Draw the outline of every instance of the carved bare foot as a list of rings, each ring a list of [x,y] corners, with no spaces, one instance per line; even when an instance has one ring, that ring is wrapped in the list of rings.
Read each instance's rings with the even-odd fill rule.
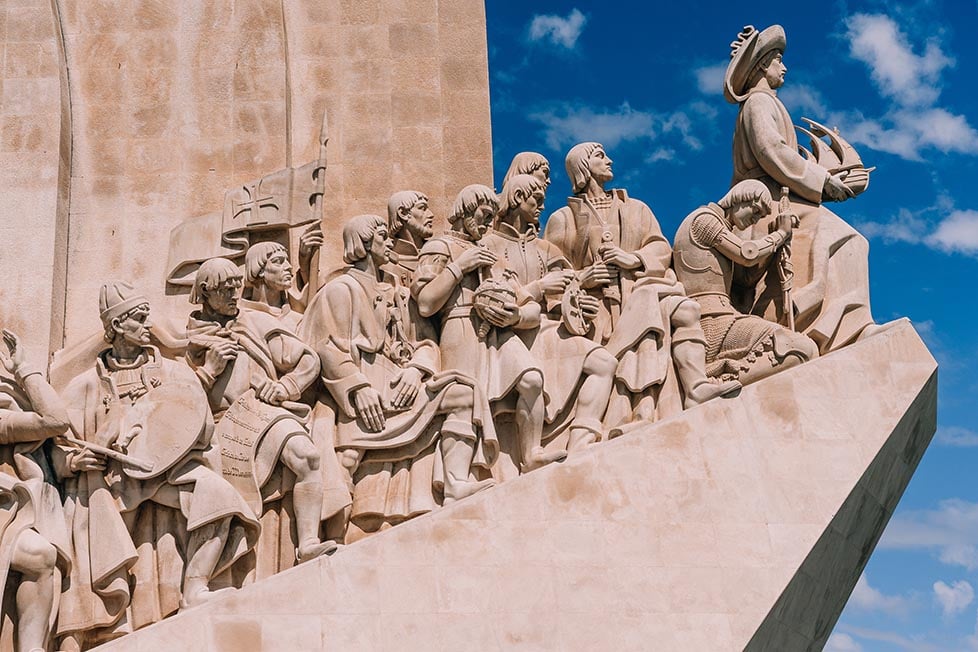
[[[186,585],[185,590],[180,603],[181,610],[195,607],[206,603],[214,599],[234,592],[236,588],[230,587],[212,591],[208,588],[205,580],[198,582],[188,579]]]
[[[570,430],[567,448],[567,452],[576,452],[596,443],[601,439],[601,431],[590,427],[580,426],[572,426]]]
[[[712,399],[727,395],[739,390],[742,386],[740,382],[736,381],[729,381],[718,383],[712,383],[708,381],[703,381],[688,391],[684,403],[685,408],[689,408],[703,403]]]
[[[314,540],[300,543],[297,550],[296,557],[299,564],[321,556],[330,554],[336,551],[339,546],[334,541],[328,540],[324,541]]]
[[[524,460],[521,466],[522,472],[526,473],[538,469],[551,463],[563,461],[567,458],[567,451],[563,450],[548,452],[542,447],[533,448],[528,460]]]
[[[496,484],[495,480],[491,478],[479,481],[462,481],[452,480],[446,483],[445,493],[443,505],[447,505],[470,496],[483,490],[490,488]]]

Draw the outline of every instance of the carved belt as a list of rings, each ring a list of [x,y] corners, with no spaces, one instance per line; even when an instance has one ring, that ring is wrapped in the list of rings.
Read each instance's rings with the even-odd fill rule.
[[[442,322],[458,318],[468,318],[473,314],[474,304],[468,303],[458,305],[452,308],[447,314],[442,317]]]

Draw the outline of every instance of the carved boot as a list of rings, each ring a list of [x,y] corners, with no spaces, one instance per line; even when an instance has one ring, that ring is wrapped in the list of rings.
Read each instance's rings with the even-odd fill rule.
[[[706,375],[705,347],[702,342],[695,340],[686,340],[681,342],[674,342],[672,347],[673,359],[677,370],[677,374],[685,395],[684,408],[689,408],[715,398],[729,394],[738,390],[743,386],[737,381],[731,381],[716,383],[711,382]]]
[[[471,424],[446,421],[443,425],[441,442],[443,463],[445,476],[443,505],[447,505],[495,485],[495,480],[489,479],[478,481],[469,479],[471,465],[474,455],[475,433],[471,431]],[[466,428],[470,429],[468,433],[456,432]]]
[[[188,561],[186,565],[184,582],[180,605],[181,609],[194,607],[226,594],[234,591],[234,588],[226,588],[214,591],[209,589],[209,582],[213,574],[228,536],[230,525],[230,517],[218,521],[205,524],[190,533],[187,548]]]
[[[332,541],[320,541],[319,534],[323,495],[323,486],[321,482],[302,482],[296,484],[293,489],[293,503],[295,512],[298,540],[296,556],[297,561],[301,563],[332,552],[337,549],[337,544]]]
[[[209,577],[198,577],[186,576],[184,583],[184,588],[180,603],[180,610],[187,609],[204,604],[214,599],[235,592],[236,588],[230,587],[217,590],[212,590],[208,588]]]
[[[550,452],[546,451],[542,446],[534,446],[525,454],[521,467],[521,472],[526,473],[535,470],[554,462],[559,462],[565,460],[568,454],[566,450],[557,450]]]
[[[573,452],[585,449],[590,445],[596,443],[601,440],[603,434],[600,421],[589,419],[578,419],[570,426],[567,448],[567,452]]]

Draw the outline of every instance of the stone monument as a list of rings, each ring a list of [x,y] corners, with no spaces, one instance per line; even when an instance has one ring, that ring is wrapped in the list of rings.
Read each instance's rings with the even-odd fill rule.
[[[673,239],[663,233],[649,205],[612,186],[612,161],[602,144],[584,141],[569,150],[564,165],[575,194],[539,229],[552,169],[540,153],[517,153],[497,194],[492,185],[484,6],[480,0],[145,2],[54,0],[6,8],[3,132],[20,158],[0,158],[12,211],[1,218],[8,246],[31,257],[4,260],[3,326],[3,377],[0,392],[0,575],[4,580],[0,650],[565,649],[771,650],[821,649],[936,428],[936,364],[906,319],[878,326],[870,315],[867,241],[824,205],[866,192],[871,172],[843,136],[808,118],[797,128],[778,97],[787,40],[782,27],[744,28],[733,44],[723,92],[740,110],[734,130],[733,182],[690,213]],[[48,379],[27,361],[48,356]],[[796,128],[812,149],[798,148]]]

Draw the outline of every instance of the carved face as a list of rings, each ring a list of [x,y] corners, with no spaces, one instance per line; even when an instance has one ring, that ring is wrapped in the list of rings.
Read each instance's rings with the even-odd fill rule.
[[[612,180],[614,176],[612,170],[612,159],[610,159],[602,147],[597,147],[591,154],[588,160],[588,168],[593,179],[602,185]]]
[[[551,182],[550,177],[550,169],[548,164],[544,164],[532,171],[531,175],[539,179],[544,183],[545,187],[549,187]]]
[[[738,229],[744,229],[757,223],[763,217],[769,213],[769,207],[765,203],[759,200],[747,202],[741,202],[734,205],[730,210],[730,216],[733,223]]]
[[[421,197],[412,207],[405,217],[404,226],[410,234],[424,240],[430,239],[433,234],[434,213],[430,210],[427,197]]]
[[[376,229],[369,243],[369,254],[374,261],[375,265],[379,266],[387,262],[393,247],[393,243],[389,236],[387,225],[379,225]]]
[[[262,277],[266,286],[275,291],[286,291],[291,288],[293,279],[292,269],[286,251],[276,251],[270,256],[265,265]]]
[[[778,52],[774,57],[771,62],[765,70],[764,75],[770,88],[777,89],[783,85],[787,69],[782,60],[782,53]]]
[[[206,303],[211,310],[216,313],[225,316],[235,316],[238,312],[237,304],[242,283],[240,278],[233,278],[220,283],[217,287],[212,289],[208,288],[203,291]]]
[[[113,320],[113,328],[117,335],[121,335],[126,342],[141,346],[150,344],[150,332],[149,330],[152,325],[149,320],[149,305],[145,304],[135,308],[122,317]]]
[[[464,230],[473,241],[479,241],[488,232],[493,218],[494,212],[493,207],[487,203],[480,203],[476,208],[471,215],[466,215],[463,219],[463,226]]]
[[[543,190],[537,190],[527,197],[519,204],[518,209],[521,216],[527,223],[535,224],[539,224],[539,218],[544,208],[545,194]]]

